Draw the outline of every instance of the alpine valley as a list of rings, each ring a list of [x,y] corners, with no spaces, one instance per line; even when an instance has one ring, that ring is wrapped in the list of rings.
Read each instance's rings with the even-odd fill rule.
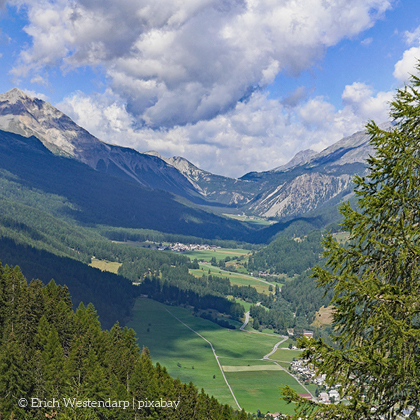
[[[154,151],[142,152],[100,141],[46,101],[30,97],[16,88],[0,95],[0,261],[0,331],[6,351],[0,351],[0,377],[15,353],[22,356],[15,364],[23,366],[23,355],[16,350],[23,342],[29,354],[21,389],[51,398],[57,390],[72,395],[94,392],[86,384],[101,383],[117,400],[146,399],[180,401],[178,415],[160,410],[130,413],[98,411],[93,418],[142,418],[247,419],[269,411],[290,414],[294,408],[279,399],[278,388],[283,383],[314,400],[326,384],[318,383],[314,371],[301,374],[293,359],[299,355],[294,339],[305,332],[327,340],[331,329],[330,295],[315,286],[309,270],[316,264],[322,264],[322,235],[326,228],[345,241],[346,233],[340,231],[337,207],[343,200],[352,199],[353,176],[366,173],[365,159],[372,153],[368,137],[361,131],[341,140],[321,152],[302,150],[287,164],[266,172],[252,172],[234,179],[204,171],[182,157],[165,157]],[[50,414],[23,408],[16,411],[0,394],[0,413],[12,418],[51,418]],[[96,352],[77,353],[87,342],[91,343]],[[56,373],[52,376],[38,376],[41,370]],[[34,324],[29,332],[22,326]],[[108,332],[101,331],[98,320]]]
[[[351,178],[355,175],[363,175],[365,168],[365,160],[371,151],[368,138],[362,131],[341,140],[319,153],[309,150],[300,152],[287,164],[266,172],[251,172],[237,179],[216,175],[200,169],[186,159],[179,157],[166,158],[153,151],[142,153],[129,148],[104,143],[73,122],[70,118],[46,102],[31,98],[15,87],[10,91],[0,95],[0,129],[28,138],[34,135],[54,156],[67,157],[85,164],[98,172],[105,173],[148,189],[166,191],[173,194],[164,196],[169,202],[176,195],[188,199],[189,203],[178,199],[188,206],[192,203],[211,208],[220,213],[241,213],[279,220],[303,216],[309,212],[324,208],[334,207],[343,197],[350,193],[352,185]]]

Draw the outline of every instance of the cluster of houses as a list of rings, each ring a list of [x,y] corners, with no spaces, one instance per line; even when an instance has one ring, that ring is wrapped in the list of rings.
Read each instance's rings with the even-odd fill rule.
[[[338,402],[340,401],[340,395],[338,391],[334,389],[331,390],[327,392],[321,392],[318,396],[319,401],[323,403],[328,404]]]
[[[265,419],[270,420],[279,420],[288,417],[284,414],[282,414],[278,412],[274,412],[274,413],[269,412],[265,415]]]
[[[165,250],[170,250],[176,252],[180,252],[180,253],[197,250],[214,250],[222,248],[220,246],[216,246],[205,244],[201,245],[195,244],[186,244],[180,243],[176,242],[178,243],[172,243],[168,245],[162,245],[156,248],[158,250],[164,251]]]
[[[307,381],[311,380],[317,376],[315,371],[311,365],[307,364],[307,361],[303,359],[300,359],[292,361],[291,366],[291,371],[294,373],[299,375],[303,381]]]
[[[311,381],[315,384],[320,386],[325,384],[326,374],[317,375],[316,371],[307,363],[309,361],[302,359],[292,361],[291,366],[291,371],[296,374],[300,375],[301,379],[304,381]],[[335,403],[340,401],[340,396],[339,392],[335,389],[331,389],[331,390],[319,393],[318,398],[319,402],[327,404]]]
[[[298,336],[300,335],[307,338],[313,338],[314,334],[314,332],[309,330],[303,330],[303,333],[296,334],[295,329],[293,328],[287,328],[287,333],[289,336],[290,337]]]

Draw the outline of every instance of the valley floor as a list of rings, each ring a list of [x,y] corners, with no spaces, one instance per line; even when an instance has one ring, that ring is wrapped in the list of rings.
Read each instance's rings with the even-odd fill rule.
[[[145,346],[149,348],[154,363],[158,362],[167,367],[169,373],[184,382],[193,382],[198,388],[204,388],[205,392],[216,397],[220,402],[229,404],[233,407],[242,406],[246,411],[256,413],[258,409],[262,412],[273,411],[292,413],[294,408],[280,399],[279,388],[287,384],[300,393],[308,393],[287,370],[288,363],[299,353],[286,349],[289,343],[284,336],[253,333],[238,330],[228,330],[202,318],[194,317],[188,309],[168,306],[149,299],[139,298],[133,310],[133,318],[129,326],[137,332],[139,347]]]

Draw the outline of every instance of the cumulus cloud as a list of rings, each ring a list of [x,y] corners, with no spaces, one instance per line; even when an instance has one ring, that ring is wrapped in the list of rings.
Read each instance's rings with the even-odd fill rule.
[[[49,97],[44,94],[35,92],[36,91],[24,89],[23,91],[29,96],[31,97],[40,99],[44,101],[48,101]]]
[[[407,44],[412,47],[408,49],[403,53],[402,59],[398,61],[395,65],[393,76],[402,82],[406,83],[415,70],[416,65],[420,59],[420,26],[411,32],[406,30],[405,35],[404,33]]]
[[[156,150],[166,157],[177,155],[185,157],[198,166],[214,173],[237,177],[251,171],[269,170],[285,163],[293,157],[298,151],[309,148],[320,151],[343,137],[362,129],[367,119],[375,117],[379,124],[387,119],[387,100],[391,98],[391,93],[379,93],[375,95],[370,87],[359,83],[347,86],[343,93],[343,109],[337,110],[322,97],[307,99],[292,107],[275,99],[269,99],[266,94],[260,91],[253,92],[246,101],[238,102],[235,107],[222,115],[218,115],[211,119],[157,130],[146,127],[138,127],[136,120],[127,110],[125,104],[121,103],[109,90],[106,95],[87,96],[80,92],[74,94],[59,104],[59,108],[72,117],[76,122],[101,139],[107,142],[132,147],[140,151]]]
[[[83,66],[100,66],[104,69],[113,92],[126,106],[126,110],[145,126],[155,129],[163,127],[168,128],[208,121],[237,109],[238,102],[271,83],[280,72],[295,76],[309,67],[322,56],[326,48],[369,28],[391,5],[391,0],[227,0],[186,0],[179,2],[164,0],[104,0],[100,1],[82,0],[71,2],[64,0],[15,0],[27,6],[29,23],[25,29],[32,39],[32,45],[21,52],[13,73],[17,77],[42,72],[57,65],[64,71]]]
[[[344,104],[346,108],[350,108],[353,114],[356,115],[364,121],[370,120],[374,120],[377,122],[383,122],[388,119],[389,109],[388,104],[393,100],[393,92],[379,92],[373,97],[373,89],[364,83],[356,82],[351,85],[346,86],[342,95],[343,104]]]

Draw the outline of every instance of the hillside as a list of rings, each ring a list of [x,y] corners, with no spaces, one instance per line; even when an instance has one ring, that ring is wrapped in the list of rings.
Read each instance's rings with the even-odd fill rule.
[[[59,211],[61,217],[72,220],[80,224],[92,226],[101,225],[130,228],[147,228],[169,233],[179,233],[207,238],[242,239],[251,228],[239,222],[215,215],[182,203],[177,197],[165,191],[148,189],[136,183],[123,180],[94,170],[86,165],[75,160],[53,154],[35,137],[26,138],[12,133],[0,132],[0,168],[7,172],[7,177],[16,184],[20,184],[23,189],[35,190],[43,194],[59,196],[64,203]]]
[[[249,203],[259,192],[261,188],[260,184],[253,181],[249,181],[212,174],[199,168],[185,158],[178,156],[166,158],[154,151],[150,151],[146,153],[160,158],[174,167],[188,179],[198,192],[210,202],[216,203],[221,206],[226,205],[233,207],[240,207]]]
[[[339,200],[351,191],[353,175],[363,175],[365,169],[365,160],[372,151],[368,143],[369,139],[362,131],[341,140],[319,153],[309,150],[299,152],[289,163],[266,172],[251,172],[238,179],[213,174],[199,168],[184,158],[179,156],[166,158],[155,152],[141,153],[132,149],[104,143],[76,124],[67,116],[48,103],[41,100],[31,98],[17,88],[0,95],[0,129],[27,137],[34,136],[39,139],[46,148],[56,155],[69,157],[86,164],[96,170],[156,190],[163,190],[183,197],[192,202],[223,213],[238,211],[242,213],[280,220],[287,218],[304,216],[309,212],[324,208],[334,208]]]
[[[40,140],[46,148],[55,154],[73,158],[88,165],[92,168],[126,180],[130,180],[146,187],[164,190],[201,202],[199,195],[189,181],[173,167],[157,157],[140,153],[133,149],[108,144],[101,141],[76,124],[70,118],[48,103],[39,99],[31,98],[19,89],[15,88],[0,95],[0,129],[27,137],[34,136]]]
[[[3,396],[0,401],[0,418],[21,420],[53,418],[126,419],[141,418],[190,419],[223,418],[227,420],[246,419],[245,412],[240,413],[198,390],[193,384],[182,384],[179,379],[171,378],[164,367],[153,365],[147,347],[140,351],[134,331],[116,323],[109,331],[102,331],[94,306],[80,304],[75,313],[72,309],[72,301],[67,289],[51,282],[45,287],[39,281],[28,284],[18,269],[3,268],[0,264],[0,294],[2,304],[0,314],[0,387]],[[155,404],[146,406],[147,399]]]

